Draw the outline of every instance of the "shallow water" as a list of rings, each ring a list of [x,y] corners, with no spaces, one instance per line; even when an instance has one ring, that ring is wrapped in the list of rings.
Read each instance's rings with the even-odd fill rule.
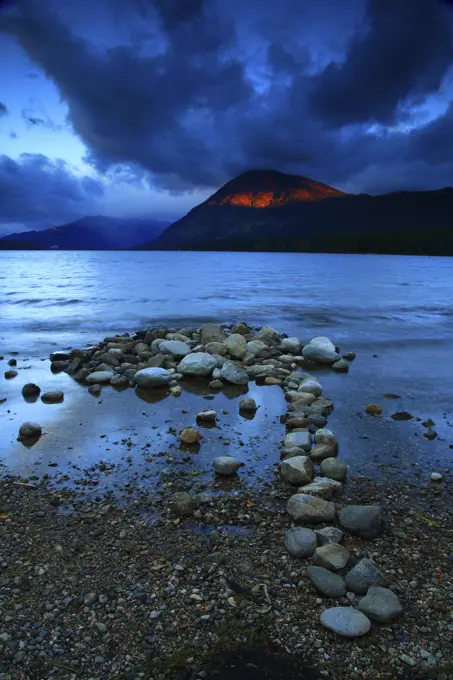
[[[250,386],[251,393],[262,405],[255,419],[247,422],[237,414],[237,403],[220,394],[211,401],[186,390],[181,398],[148,403],[138,398],[132,389],[121,393],[109,387],[102,392],[101,404],[65,374],[51,375],[47,358],[54,349],[82,346],[116,332],[131,332],[152,324],[195,325],[208,321],[233,322],[241,319],[259,325],[267,323],[306,342],[313,336],[327,335],[344,351],[358,352],[347,376],[321,369],[320,377],[336,408],[328,423],[340,438],[341,456],[350,464],[352,474],[382,474],[411,475],[426,481],[430,470],[448,468],[452,463],[453,432],[447,421],[453,421],[453,258],[314,254],[244,253],[4,252],[0,252],[0,354],[5,355],[0,378],[0,399],[8,397],[0,407],[0,461],[13,472],[27,474],[73,470],[71,464],[83,469],[102,459],[115,465],[115,474],[91,474],[100,480],[97,488],[123,483],[132,474],[147,473],[146,485],[166,468],[189,473],[202,471],[213,456],[229,452],[248,462],[242,474],[247,484],[269,473],[278,460],[277,446],[285,433],[277,418],[285,409],[279,389]],[[176,428],[193,422],[195,413],[206,408],[229,409],[231,414],[222,416],[222,431],[207,431],[199,454],[190,454],[190,460],[183,463],[173,435],[167,434],[169,420]],[[19,393],[23,383],[36,381],[43,390],[64,389],[65,401],[61,405],[26,404]],[[423,428],[417,422],[393,422],[389,415],[404,408],[423,418],[433,418],[440,437],[434,442],[423,440]],[[47,433],[30,451],[14,440],[22,420],[40,421]],[[2,375],[11,352],[18,352],[19,377],[7,382]],[[375,401],[384,407],[383,419],[362,416],[365,405]],[[146,442],[168,453],[149,463],[144,460]],[[255,454],[263,459],[250,466],[250,455],[254,455],[254,437],[260,434],[262,443]],[[398,401],[383,400],[386,391],[402,395]],[[232,441],[226,448],[218,437],[232,435]],[[133,443],[129,452],[120,439],[130,437]],[[134,463],[126,462],[130,452]],[[58,468],[47,467],[57,461]]]

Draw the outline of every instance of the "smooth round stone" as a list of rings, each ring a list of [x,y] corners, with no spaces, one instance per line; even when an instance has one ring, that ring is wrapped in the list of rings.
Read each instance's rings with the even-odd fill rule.
[[[326,597],[343,597],[346,593],[346,587],[344,579],[339,575],[319,566],[309,566],[307,569],[307,575],[310,581],[317,590]]]
[[[184,342],[176,340],[165,340],[159,343],[159,351],[165,354],[168,354],[176,358],[181,358],[186,356],[191,351],[189,346]]]
[[[26,398],[33,397],[38,397],[41,391],[40,387],[35,384],[31,383],[27,383],[29,384],[24,385],[22,389],[22,396]]]
[[[292,354],[299,354],[301,350],[301,342],[299,338],[295,337],[289,337],[281,340],[280,346],[281,350],[285,352],[289,352]]]
[[[358,604],[359,609],[370,618],[380,623],[386,623],[391,621],[404,611],[398,596],[387,588],[379,587],[370,587],[365,597],[360,600]]]
[[[311,529],[299,527],[295,527],[285,531],[284,544],[289,553],[295,557],[304,558],[312,556],[316,550],[317,544],[316,535]]]
[[[311,393],[316,397],[320,397],[322,393],[322,387],[318,380],[314,378],[305,378],[302,382],[298,388],[298,392]]]
[[[331,502],[312,496],[298,493],[291,496],[287,503],[286,509],[288,513],[294,521],[303,522],[310,524],[313,523],[330,522],[334,520],[335,516],[335,505]]]
[[[109,383],[113,375],[113,371],[95,371],[87,376],[85,380],[86,383],[91,385],[94,384],[98,384]]]
[[[314,476],[314,467],[312,462],[308,456],[295,456],[283,461],[280,466],[281,476],[288,482],[295,485],[302,485],[310,483]]]
[[[321,475],[334,480],[340,482],[346,479],[347,473],[347,465],[342,461],[337,458],[332,457],[324,459],[321,463],[320,468]]]
[[[335,607],[323,611],[320,617],[320,621],[323,626],[343,637],[353,638],[365,635],[369,631],[371,624],[367,616],[353,607]]]
[[[339,520],[343,527],[348,530],[351,534],[359,536],[366,539],[370,539],[376,537],[382,532],[383,526],[382,509],[378,506],[373,506],[351,505],[342,509],[339,514]]]
[[[332,543],[340,544],[343,538],[343,532],[336,527],[326,527],[315,531],[319,545],[324,545]]]
[[[348,550],[339,544],[331,543],[317,548],[314,559],[317,564],[333,571],[337,571],[344,568],[348,561],[350,554]]]
[[[64,393],[61,391],[50,391],[43,394],[42,393],[41,399],[44,403],[48,404],[55,403],[61,403],[64,399]]]
[[[215,410],[207,410],[199,413],[198,413],[196,417],[197,421],[204,422],[215,423],[217,416],[217,414]]]
[[[315,444],[325,444],[334,446],[338,446],[338,442],[336,437],[334,433],[329,429],[324,427],[317,430],[314,436],[314,440]]]
[[[32,439],[39,438],[42,433],[42,428],[39,424],[31,422],[25,422],[20,426],[19,433],[19,437],[22,439]]]
[[[434,473],[431,473],[431,481],[441,481],[443,478],[442,474],[436,472],[432,472]]]
[[[240,399],[239,406],[239,410],[242,411],[250,412],[254,412],[256,411],[258,407],[254,399],[250,397],[248,397],[241,400]]]
[[[304,358],[317,363],[332,364],[340,359],[340,355],[336,353],[335,345],[326,337],[317,337],[312,339],[308,345],[305,345],[302,351]]]
[[[240,359],[244,357],[247,351],[247,344],[245,339],[243,335],[236,333],[234,333],[228,336],[224,342],[224,346],[225,345],[229,354],[234,357]]]
[[[202,436],[199,431],[193,428],[189,427],[181,431],[179,435],[179,439],[182,444],[187,445],[193,445],[198,443],[202,438]]]
[[[195,352],[188,355],[182,359],[177,368],[178,372],[184,375],[195,376],[206,376],[211,374],[217,365],[217,359],[207,352]]]
[[[245,369],[239,366],[232,361],[226,361],[223,365],[220,371],[220,377],[230,383],[240,385],[247,384],[249,380],[248,374]]]
[[[237,459],[231,456],[221,456],[213,459],[213,467],[216,474],[224,476],[230,476],[235,475],[241,464]]]
[[[135,373],[135,382],[139,387],[148,388],[154,388],[167,386],[171,379],[171,374],[165,368],[152,367],[146,368],[140,370]]]

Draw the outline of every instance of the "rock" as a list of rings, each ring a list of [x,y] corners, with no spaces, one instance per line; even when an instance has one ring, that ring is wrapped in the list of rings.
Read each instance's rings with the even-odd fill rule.
[[[441,474],[437,472],[432,472],[430,477],[431,481],[442,481],[443,477],[442,474]]]
[[[88,392],[94,396],[98,396],[102,393],[101,392],[102,389],[100,384],[93,384],[95,385],[91,385],[88,389]]]
[[[314,436],[314,440],[315,444],[323,445],[328,445],[338,449],[338,441],[336,437],[332,431],[326,428],[321,428],[316,431]]]
[[[17,376],[18,374],[19,373],[15,370],[8,370],[4,372],[4,375],[5,379],[11,379]]]
[[[111,378],[110,383],[110,385],[118,387],[125,387],[129,385],[129,380],[127,376],[125,375],[116,374]]]
[[[323,460],[336,457],[338,453],[336,446],[332,446],[327,444],[321,444],[315,446],[310,452],[310,457],[315,464],[320,464]]]
[[[267,326],[263,326],[257,334],[256,339],[261,341],[268,345],[276,344],[280,338],[280,334],[276,330],[272,328]]]
[[[438,433],[430,427],[427,430],[423,435],[425,439],[429,440],[433,440],[438,437]]]
[[[340,482],[346,479],[347,473],[347,465],[342,461],[336,458],[332,457],[324,459],[321,463],[320,469],[321,474],[326,477]]]
[[[184,342],[176,340],[163,340],[159,345],[159,352],[170,355],[176,358],[182,358],[189,354],[191,350],[189,346]]]
[[[323,611],[320,616],[320,621],[323,626],[343,637],[352,638],[362,636],[368,633],[371,625],[369,619],[363,613],[352,607],[335,607]]]
[[[301,350],[302,345],[300,339],[296,337],[290,337],[282,339],[280,345],[280,349],[285,352],[288,352],[292,354],[299,354]]]
[[[366,596],[361,599],[358,604],[358,609],[372,619],[380,623],[387,623],[395,619],[404,610],[397,595],[387,588],[372,586],[368,590]]]
[[[310,483],[314,476],[314,467],[309,457],[305,456],[298,456],[289,458],[281,462],[280,469],[282,477],[288,482],[295,485],[301,485]]]
[[[387,579],[380,571],[375,562],[367,558],[363,558],[345,577],[346,587],[351,591],[357,594],[365,594],[370,586],[383,586],[387,585]]]
[[[247,344],[245,339],[243,335],[237,334],[232,334],[228,336],[224,342],[224,346],[225,345],[229,354],[235,358],[242,359],[245,355],[247,351]]]
[[[19,433],[19,438],[24,440],[31,439],[35,439],[39,438],[42,434],[42,428],[39,424],[31,422],[25,422],[20,426]]]
[[[211,374],[217,365],[217,360],[210,354],[206,352],[196,352],[185,356],[179,364],[177,369],[180,374],[192,376],[206,376]]]
[[[299,392],[309,393],[317,397],[321,396],[322,392],[322,387],[320,383],[315,379],[310,377],[303,380],[298,389]]]
[[[213,460],[213,467],[216,474],[224,476],[230,476],[235,475],[241,464],[237,459],[231,456],[219,456]]]
[[[320,477],[315,477],[312,482],[299,488],[297,492],[307,494],[328,500],[329,500],[333,497],[338,497],[342,495],[343,488],[341,483],[331,479]]]
[[[335,598],[344,596],[346,593],[346,586],[343,578],[337,574],[335,574],[323,567],[315,566],[309,566],[307,569],[307,575],[310,581],[319,592],[327,597]]]
[[[171,394],[176,397],[177,397],[181,396],[182,392],[182,388],[178,385],[174,386],[173,385],[170,389]]]
[[[295,557],[303,558],[310,557],[313,555],[317,547],[317,543],[315,534],[311,529],[299,527],[295,527],[285,531],[284,544],[289,553]]]
[[[238,323],[232,327],[231,332],[234,334],[248,335],[251,331],[251,330],[246,324],[242,323]]]
[[[285,398],[289,401],[296,403],[296,406],[300,408],[302,404],[303,405],[310,405],[317,399],[314,395],[308,392],[303,392],[288,390],[286,393]]]
[[[216,379],[216,380],[211,381],[208,386],[209,386],[210,389],[213,389],[218,390],[223,388],[223,384],[221,380]]]
[[[41,391],[40,387],[35,384],[31,383],[27,383],[29,384],[24,385],[22,389],[22,395],[25,399],[26,398],[38,397]]]
[[[340,355],[336,352],[335,345],[326,337],[317,337],[312,339],[309,344],[304,346],[302,353],[305,359],[313,362],[325,364],[332,364],[340,359]]]
[[[198,502],[196,498],[192,497],[189,493],[185,492],[180,492],[173,494],[170,500],[170,509],[172,513],[180,517],[191,516],[198,507]]]
[[[55,373],[60,372],[64,370],[68,367],[69,363],[68,361],[55,361],[51,363],[51,371]]]
[[[224,343],[216,342],[211,342],[206,344],[205,349],[207,353],[213,354],[224,355],[227,353],[227,349]]]
[[[246,370],[236,364],[232,361],[226,361],[221,369],[221,377],[228,382],[239,385],[247,384],[249,379],[248,372],[247,374]]]
[[[115,367],[119,366],[119,362],[117,358],[110,353],[106,352],[99,357],[100,362],[110,366]],[[77,364],[71,362],[68,368],[68,373],[70,369],[74,374],[79,369],[80,365],[80,361],[81,360],[77,359]]]
[[[66,362],[66,361],[70,360],[71,356],[71,355],[65,352],[57,351],[50,354],[50,360],[52,363],[58,361]]]
[[[381,416],[383,411],[381,406],[377,404],[368,404],[366,408],[365,407],[365,412],[369,415],[377,416]]]
[[[392,419],[400,421],[404,421],[413,419],[413,415],[406,411],[402,411],[400,412],[396,412],[390,416]]]
[[[347,361],[352,361],[356,358],[356,354],[353,352],[347,352],[342,355],[344,359],[349,360]]]
[[[318,397],[315,402],[308,407],[306,409],[307,414],[311,415],[314,414],[319,414],[327,418],[332,412],[334,408],[333,404],[330,400],[325,398]]]
[[[193,428],[189,427],[181,431],[179,438],[180,442],[185,445],[192,445],[198,443],[202,438],[202,434]]]
[[[200,329],[201,343],[204,345],[211,342],[219,342],[223,343],[225,339],[225,335],[221,328],[215,324],[211,323],[203,325]]]
[[[327,423],[327,419],[323,416],[319,414],[310,414],[309,413],[308,418],[309,423],[315,425],[315,426],[320,428],[324,428]]]
[[[344,568],[349,560],[350,554],[348,550],[339,544],[332,543],[328,543],[316,549],[314,560],[316,564],[332,571],[337,571]]]
[[[97,383],[101,384],[105,383],[109,383],[112,377],[113,373],[110,371],[95,371],[87,376],[84,381],[88,384],[93,384]]]
[[[297,493],[289,498],[286,508],[288,513],[294,521],[305,523],[311,523],[330,522],[334,520],[335,516],[335,507],[333,503],[324,500],[313,496]]]
[[[171,379],[171,374],[167,369],[156,367],[149,367],[137,371],[134,376],[136,384],[140,387],[145,388],[157,388],[167,386]]]
[[[319,545],[325,545],[334,543],[338,544],[342,542],[343,536],[343,532],[336,527],[326,527],[319,530],[315,530],[315,532]]]
[[[271,376],[267,376],[264,380],[264,384],[268,386],[272,386],[274,385],[278,386],[282,385],[282,381],[279,379]]]
[[[41,398],[42,402],[48,404],[55,403],[59,403],[63,402],[64,398],[64,393],[61,391],[50,391],[43,394],[42,394]]]
[[[214,410],[207,410],[201,412],[197,414],[196,419],[198,421],[204,422],[215,423],[216,421],[217,416],[217,412]]]
[[[152,357],[147,360],[147,367],[152,368],[160,368],[164,367],[165,364],[169,357],[169,355],[167,354],[160,353]]]
[[[253,340],[248,342],[247,343],[247,352],[248,352],[255,356],[257,355],[264,350],[268,349],[267,345],[263,342],[259,340]]]
[[[332,367],[336,372],[341,373],[346,373],[349,371],[349,367],[348,362],[342,359],[339,360],[332,364]]]
[[[383,521],[381,508],[378,506],[372,506],[352,505],[342,509],[339,514],[339,520],[343,527],[353,535],[357,535],[363,538],[368,539],[374,538],[380,534],[383,528]]]
[[[254,399],[250,397],[249,397],[241,400],[240,399],[239,406],[239,410],[242,411],[251,412],[255,412],[258,408],[258,407]]]
[[[307,452],[311,451],[312,439],[312,434],[308,431],[294,431],[286,435],[285,442],[285,448],[297,447]]]

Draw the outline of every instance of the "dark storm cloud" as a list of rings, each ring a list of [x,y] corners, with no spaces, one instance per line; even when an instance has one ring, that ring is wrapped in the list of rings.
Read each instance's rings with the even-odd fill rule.
[[[111,173],[116,164],[126,168],[125,175],[150,178],[155,185],[176,192],[199,187],[214,187],[250,167],[267,167],[303,174],[352,190],[373,190],[373,177],[379,190],[401,188],[401,182],[416,183],[415,173],[426,175],[426,158],[439,159],[436,181],[453,174],[453,160],[445,161],[439,129],[451,124],[448,116],[414,133],[369,131],[370,120],[385,123],[412,119],[408,101],[423,106],[427,95],[436,91],[452,63],[451,11],[435,0],[352,0],[303,3],[298,0],[282,0],[278,3],[256,0],[109,0],[127,26],[127,17],[134,23],[134,41],[103,51],[74,33],[65,20],[64,3],[58,5],[58,14],[51,12],[48,4],[21,0],[16,10],[0,15],[0,25],[16,38],[34,62],[54,81],[68,106],[70,123],[87,146],[87,159],[98,171]]]
[[[8,111],[6,106],[4,103],[0,102],[0,117],[5,116],[7,115]]]
[[[0,235],[2,231],[2,224],[20,224],[32,228],[61,223],[85,215],[88,207],[95,208],[97,199],[103,194],[103,185],[87,176],[76,177],[63,161],[50,161],[46,156],[39,154],[22,154],[18,160],[14,160],[4,155],[0,156]]]

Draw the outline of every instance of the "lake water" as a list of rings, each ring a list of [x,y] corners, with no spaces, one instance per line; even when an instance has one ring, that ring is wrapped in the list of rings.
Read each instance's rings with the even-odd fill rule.
[[[64,404],[45,408],[39,402],[26,419],[47,418],[49,422],[70,412],[73,420],[78,418],[87,391],[65,375],[51,376],[46,359],[54,349],[83,346],[117,332],[134,331],[157,323],[172,326],[197,325],[207,321],[232,322],[243,320],[256,325],[268,324],[305,342],[315,336],[326,335],[343,350],[358,353],[347,376],[321,371],[326,394],[337,406],[328,424],[340,435],[345,457],[357,471],[376,471],[380,458],[397,458],[400,472],[416,461],[427,470],[451,465],[453,434],[449,424],[453,394],[453,258],[325,254],[138,252],[0,252],[0,354],[5,355],[0,380],[0,398],[9,398],[0,408],[0,424],[9,435],[0,445],[0,455],[13,469],[19,455],[13,434],[17,433],[17,419],[24,415],[20,400],[20,387],[31,380],[47,381],[47,388],[62,386],[67,396]],[[433,443],[423,439],[420,423],[396,423],[388,417],[395,410],[409,409],[414,415],[435,420],[439,438]],[[126,396],[113,391],[103,399],[105,427],[120,426],[112,408],[119,412],[136,397],[131,389]],[[2,378],[10,352],[16,352],[21,376],[9,382]],[[382,419],[363,418],[363,408],[370,402],[382,403],[385,412]],[[395,403],[382,398],[386,391],[402,395]],[[6,406],[16,406],[17,418],[5,413]],[[380,441],[387,441],[386,452],[379,452]],[[269,408],[269,419],[278,416]],[[402,454],[405,445],[412,453]]]

